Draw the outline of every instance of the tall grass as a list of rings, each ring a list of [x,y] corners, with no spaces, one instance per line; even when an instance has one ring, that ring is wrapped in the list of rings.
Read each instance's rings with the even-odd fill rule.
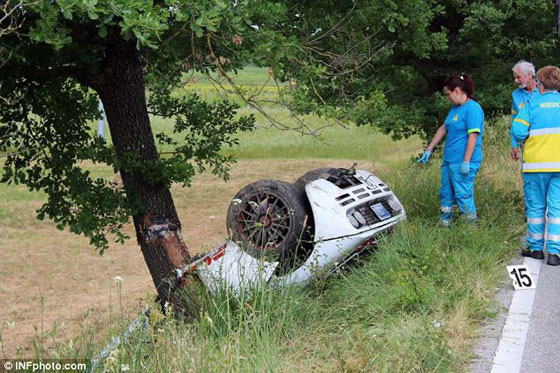
[[[381,239],[378,250],[355,267],[336,276],[320,280],[305,288],[291,287],[280,289],[262,288],[251,296],[236,297],[227,292],[216,295],[202,293],[199,316],[195,323],[178,323],[171,317],[152,316],[151,329],[140,331],[115,353],[112,361],[131,365],[131,369],[146,371],[225,371],[235,372],[261,371],[296,372],[381,371],[385,372],[416,371],[465,371],[471,356],[471,348],[480,321],[494,314],[492,298],[497,284],[504,278],[503,267],[518,247],[518,237],[522,229],[522,208],[520,194],[511,183],[501,182],[519,177],[515,168],[501,165],[503,152],[508,152],[507,136],[502,140],[499,134],[505,131],[505,121],[499,121],[488,126],[487,137],[497,141],[486,150],[486,160],[477,182],[475,192],[480,218],[477,227],[457,220],[452,230],[438,226],[439,164],[437,160],[426,169],[409,162],[402,162],[399,172],[385,172],[383,177],[396,193],[407,210],[408,220],[398,226],[392,235]]]

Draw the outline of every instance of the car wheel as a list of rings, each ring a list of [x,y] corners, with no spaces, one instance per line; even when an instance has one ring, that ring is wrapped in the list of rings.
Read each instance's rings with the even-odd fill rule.
[[[240,243],[241,247],[250,254],[257,257],[263,257],[268,260],[280,261],[284,267],[291,263],[295,263],[298,256],[298,249],[305,246],[304,242],[309,240],[307,224],[309,214],[306,206],[306,202],[296,188],[291,184],[280,181],[265,180],[252,183],[246,186],[239,191],[231,202],[227,216],[227,224],[229,232],[233,240]]]

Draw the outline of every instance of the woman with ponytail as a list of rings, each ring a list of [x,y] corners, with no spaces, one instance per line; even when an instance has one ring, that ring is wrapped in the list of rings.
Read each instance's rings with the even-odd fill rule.
[[[454,206],[458,205],[461,212],[468,220],[475,221],[477,216],[474,198],[474,182],[482,161],[482,141],[484,126],[484,113],[480,105],[473,99],[474,89],[474,84],[469,75],[463,74],[447,78],[444,83],[444,93],[449,101],[453,104],[444,122],[437,131],[422,157],[416,162],[427,164],[436,146],[445,138],[445,142],[441,172],[440,202],[442,211],[441,220],[443,225],[450,227],[454,211]]]

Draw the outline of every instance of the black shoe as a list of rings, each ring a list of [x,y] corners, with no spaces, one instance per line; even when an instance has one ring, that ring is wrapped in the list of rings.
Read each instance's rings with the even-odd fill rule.
[[[557,254],[548,254],[547,263],[547,264],[552,266],[556,266],[560,265],[560,256]]]
[[[544,255],[543,251],[532,250],[528,249],[523,249],[521,253],[521,255],[525,257],[529,257],[535,259],[544,259]]]

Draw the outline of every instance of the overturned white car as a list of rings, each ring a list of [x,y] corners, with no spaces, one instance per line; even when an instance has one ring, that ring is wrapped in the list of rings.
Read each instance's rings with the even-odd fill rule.
[[[248,185],[239,191],[232,201],[228,211],[227,223],[231,238],[215,249],[191,262],[187,268],[178,275],[183,279],[193,274],[211,291],[228,288],[237,293],[247,290],[264,283],[276,285],[303,284],[318,274],[335,271],[368,247],[373,246],[381,234],[385,233],[405,217],[404,208],[388,186],[372,173],[362,170],[335,168],[325,168],[307,172],[293,184],[270,180],[258,181]]]

